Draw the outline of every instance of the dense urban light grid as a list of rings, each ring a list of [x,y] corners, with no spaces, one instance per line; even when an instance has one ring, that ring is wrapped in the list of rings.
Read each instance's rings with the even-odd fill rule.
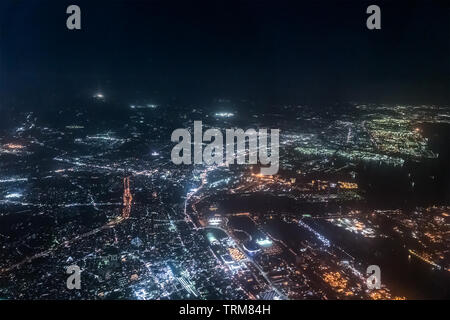
[[[189,1],[77,1],[81,16],[80,28],[69,28],[67,6],[75,4],[62,1],[4,2],[0,7],[0,299],[248,300],[363,299],[449,299],[450,277],[450,78],[449,5],[439,1],[417,2],[411,7],[402,2],[377,2],[381,12],[380,28],[369,28],[367,7],[372,4],[359,1],[199,1],[195,6]],[[235,149],[227,134],[232,131],[247,135],[246,149]]]

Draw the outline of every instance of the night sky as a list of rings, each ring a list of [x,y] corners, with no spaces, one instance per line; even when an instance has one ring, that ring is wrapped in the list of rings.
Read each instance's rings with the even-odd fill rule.
[[[398,103],[427,103],[450,104],[450,1],[281,1],[235,0],[185,1],[158,0],[124,1],[115,0],[105,1],[9,1],[0,3],[0,91],[3,108],[14,101],[26,105],[34,101],[45,101],[47,97],[67,98],[92,94],[101,89],[108,97],[124,99],[154,96],[163,99],[176,98],[187,101],[223,97],[233,99],[253,99],[269,103],[299,103],[325,100]],[[80,5],[82,17],[82,30],[71,31],[66,28],[66,7],[71,4]],[[366,28],[366,7],[374,3],[381,7],[382,29],[371,31]]]

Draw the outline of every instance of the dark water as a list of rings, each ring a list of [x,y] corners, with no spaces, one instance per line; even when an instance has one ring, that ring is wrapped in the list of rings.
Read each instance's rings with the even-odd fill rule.
[[[417,206],[440,205],[446,205],[450,203],[450,124],[422,124],[423,134],[429,139],[429,144],[433,152],[439,154],[438,159],[424,159],[419,162],[415,161],[406,161],[403,167],[395,167],[384,165],[360,165],[358,169],[358,183],[365,192],[365,196],[370,207],[383,208],[413,208]]]

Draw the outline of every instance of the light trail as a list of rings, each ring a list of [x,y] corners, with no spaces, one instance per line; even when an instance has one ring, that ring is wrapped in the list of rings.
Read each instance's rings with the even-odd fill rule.
[[[431,261],[425,257],[422,256],[414,251],[410,249],[407,251],[412,254],[416,257],[423,261],[424,262],[433,266],[441,270],[442,268],[441,266],[432,261]]]

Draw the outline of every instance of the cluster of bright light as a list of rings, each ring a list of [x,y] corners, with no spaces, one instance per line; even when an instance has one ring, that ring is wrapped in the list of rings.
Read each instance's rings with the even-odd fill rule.
[[[18,198],[22,197],[22,194],[20,193],[10,193],[6,195],[5,198],[7,199]]]
[[[22,145],[11,143],[7,143],[9,144],[5,144],[5,147],[11,149],[21,149],[26,148]]]
[[[112,133],[107,133],[103,134],[97,134],[90,136],[86,136],[86,138],[85,139],[79,138],[74,139],[75,143],[87,144],[91,143],[88,141],[95,141],[99,142],[121,144],[127,141],[126,140],[126,139],[117,138],[112,135],[110,134]]]
[[[330,223],[331,222],[336,225],[354,233],[363,235],[365,237],[372,238],[376,237],[376,234],[374,229],[369,227],[366,227],[364,223],[361,222],[356,219],[340,218],[336,219],[330,219]]]
[[[216,218],[212,218],[208,220],[209,224],[210,225],[215,226],[219,225],[222,221],[221,218],[217,217]]]
[[[111,136],[107,133],[108,134],[97,134],[93,136],[86,136],[87,139],[91,139],[106,140],[114,141],[121,140]]]
[[[309,231],[313,233],[325,246],[330,247],[331,244],[329,240],[319,233],[313,229],[308,225],[302,221],[300,219],[299,224],[299,225],[305,228]]]
[[[132,104],[134,105],[130,105],[130,108],[133,109],[155,109],[159,106],[158,105],[154,104],[146,104],[145,106],[143,105],[136,105]]]
[[[219,112],[214,114],[216,115],[214,116],[221,117],[228,117],[226,118],[234,116],[234,114],[229,112]]]
[[[0,179],[0,183],[16,182],[22,181],[26,181],[29,179],[25,178],[10,178],[6,179]]]
[[[24,150],[26,149],[25,146],[19,144],[11,143],[6,143],[8,144],[0,145],[0,153],[11,154],[17,154],[25,152]]]
[[[218,244],[218,240],[216,239],[212,233],[208,233],[207,236],[208,241],[212,244]]]
[[[260,246],[264,247],[268,247],[272,245],[273,242],[268,238],[267,237],[264,239],[260,239],[256,240],[256,243]]]
[[[139,300],[147,300],[151,299],[151,295],[144,289],[139,289],[134,293],[138,301]]]
[[[103,99],[104,97],[105,96],[101,93],[97,93],[92,97],[99,99]]]

